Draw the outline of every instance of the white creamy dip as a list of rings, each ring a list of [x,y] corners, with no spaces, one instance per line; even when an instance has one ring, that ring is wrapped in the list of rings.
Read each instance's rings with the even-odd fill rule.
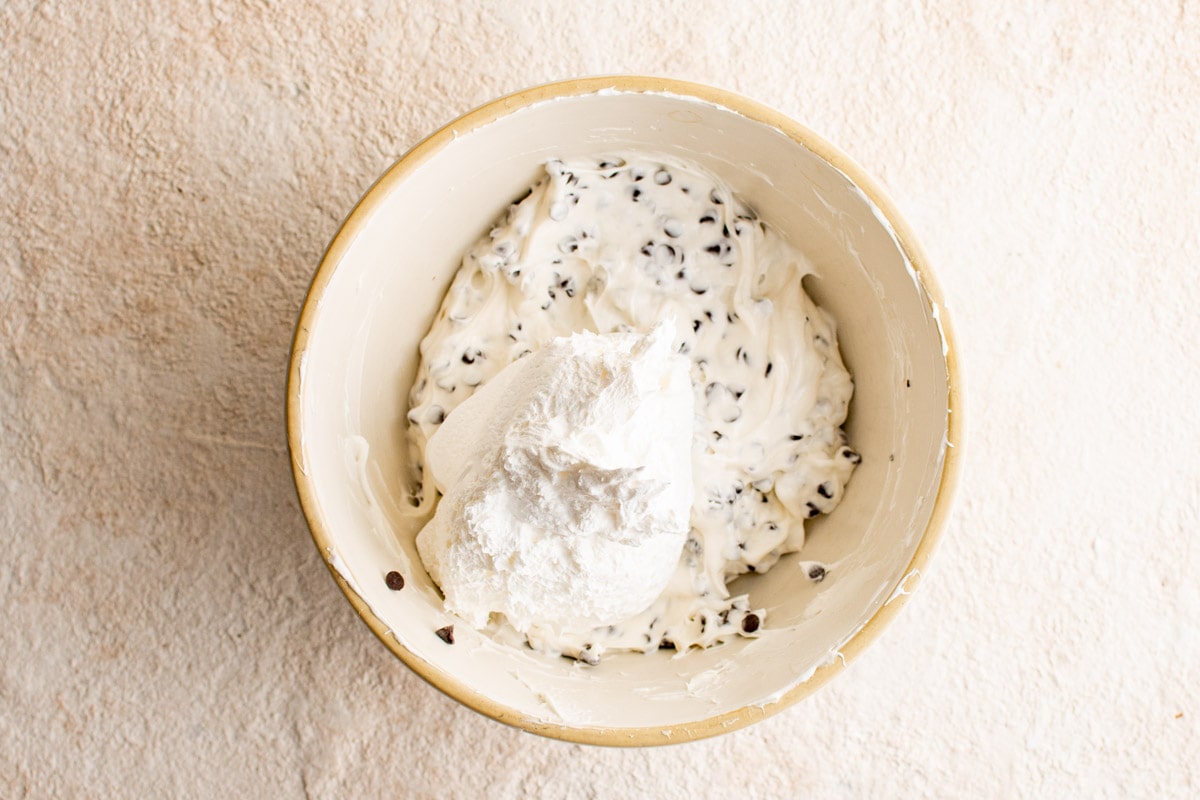
[[[674,320],[673,351],[689,359],[694,408],[690,474],[678,478],[694,482],[689,527],[676,568],[665,588],[643,611],[592,629],[580,624],[587,614],[563,621],[557,611],[537,624],[536,598],[523,598],[521,620],[508,620],[514,609],[496,601],[489,621],[475,608],[467,621],[506,636],[515,630],[533,648],[593,662],[606,650],[706,647],[736,635],[753,635],[764,623],[764,611],[750,608],[747,596],[730,597],[725,582],[742,573],[763,571],[804,544],[804,521],[836,507],[859,455],[847,446],[842,428],[854,387],[838,353],[833,321],[802,290],[808,262],[723,184],[699,169],[660,159],[615,157],[599,161],[549,162],[545,175],[465,257],[433,325],[420,346],[421,361],[410,398],[410,449],[420,492],[435,491],[426,467],[428,441],[451,413],[508,365],[576,331],[649,333],[661,320]],[[443,580],[422,550],[422,555],[450,601],[458,589]],[[559,599],[546,596],[547,610]]]

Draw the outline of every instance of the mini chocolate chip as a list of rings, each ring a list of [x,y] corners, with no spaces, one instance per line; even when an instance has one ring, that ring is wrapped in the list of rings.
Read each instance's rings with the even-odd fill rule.
[[[461,358],[462,362],[469,365],[475,363],[475,358],[469,353],[464,353]]]
[[[631,193],[631,200],[634,202],[638,202],[638,199],[642,193],[641,188],[634,187]]]
[[[717,220],[716,216],[712,213],[708,213],[701,217],[700,216],[699,222],[702,224],[714,224]]]
[[[385,576],[385,582],[388,588],[394,591],[399,591],[403,589],[405,585],[405,581],[402,575],[396,571],[390,571]]]
[[[765,377],[769,377],[773,369],[773,362],[768,362],[765,371]]]
[[[447,644],[454,644],[455,640],[454,635],[454,625],[449,625],[435,630],[435,634]]]
[[[804,438],[802,434],[792,434],[789,438],[793,441],[798,441]]]
[[[833,497],[832,489],[830,488],[831,484],[826,482],[818,486],[817,492],[820,496],[828,499]]]
[[[906,387],[911,387],[911,381],[910,379],[906,379]]]
[[[809,570],[807,574],[809,579],[815,582],[822,582],[826,575],[826,568],[820,565],[814,565]]]
[[[760,619],[755,613],[748,613],[743,618],[741,624],[742,630],[747,633],[752,633],[758,630],[760,625]]]
[[[715,204],[719,205],[724,203],[723,199],[719,196],[715,188],[710,195],[710,200]]]
[[[698,319],[693,321],[693,331],[697,333],[702,324],[701,320]]]
[[[859,464],[862,460],[861,455],[854,451],[848,448],[847,448],[842,451],[842,455],[853,464]]]
[[[813,502],[809,502],[806,504],[808,511],[808,517],[812,518],[820,514],[820,510]]]
[[[662,650],[667,649],[676,649],[675,644],[670,640],[665,638],[660,641],[658,649]]]

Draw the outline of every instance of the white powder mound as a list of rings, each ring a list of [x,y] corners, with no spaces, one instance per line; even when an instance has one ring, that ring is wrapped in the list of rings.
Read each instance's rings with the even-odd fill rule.
[[[666,321],[647,333],[579,333],[555,339],[534,353],[511,363],[450,413],[427,445],[427,464],[442,498],[433,517],[416,539],[422,561],[445,594],[447,608],[477,627],[483,627],[498,612],[519,632],[583,633],[642,612],[660,596],[676,568],[688,533],[693,496],[692,449],[695,403],[687,359],[674,352],[675,325]]]

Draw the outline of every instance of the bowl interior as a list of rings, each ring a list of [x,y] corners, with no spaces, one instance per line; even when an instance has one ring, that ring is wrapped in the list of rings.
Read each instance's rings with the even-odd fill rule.
[[[317,542],[373,626],[408,664],[448,693],[501,720],[560,736],[563,730],[592,730],[601,742],[647,735],[691,738],[762,716],[764,707],[789,698],[845,645],[898,590],[903,592],[913,556],[934,511],[947,448],[949,375],[937,312],[883,214],[840,169],[778,129],[712,102],[677,94],[619,90],[573,94],[527,105],[512,99],[477,112],[420,146],[377,184],[347,221],[315,282],[298,332],[290,426],[298,483]],[[805,579],[793,554],[766,575],[745,578],[735,587],[769,610],[769,629],[758,639],[737,641],[702,652],[617,655],[593,668],[498,644],[460,623],[452,647],[433,632],[455,620],[446,614],[413,546],[419,524],[401,511],[406,468],[405,419],[407,393],[417,365],[417,348],[466,249],[533,180],[549,158],[621,154],[633,150],[698,163],[721,177],[809,257],[816,270],[804,286],[837,320],[840,349],[857,385],[846,431],[863,458],[837,511],[812,525],[803,558],[829,564],[829,577],[818,585]],[[390,569],[402,572],[409,585],[401,592],[388,591],[382,576]]]

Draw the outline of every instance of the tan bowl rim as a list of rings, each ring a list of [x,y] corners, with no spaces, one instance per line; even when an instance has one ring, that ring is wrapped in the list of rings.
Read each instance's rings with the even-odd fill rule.
[[[444,694],[493,719],[547,737],[579,743],[615,746],[648,746],[692,741],[739,729],[778,712],[815,692],[876,640],[906,602],[918,582],[949,519],[962,459],[962,400],[954,337],[940,289],[927,263],[926,256],[909,227],[880,185],[849,157],[809,129],[773,109],[735,93],[695,83],[659,77],[620,75],[566,80],[533,87],[498,98],[450,122],[406,152],[368,190],[346,218],[325,252],[305,297],[293,340],[287,385],[287,427],[289,454],[298,497],[316,546],[339,587],[375,635],[414,672]],[[599,93],[602,89],[626,93],[670,94],[713,104],[779,130],[847,176],[882,213],[940,317],[949,383],[947,441],[941,478],[931,518],[901,580],[905,589],[880,607],[864,626],[839,648],[840,655],[774,701],[763,706],[749,705],[733,711],[686,724],[625,728],[564,726],[528,717],[477,692],[413,654],[391,635],[388,627],[330,564],[325,552],[334,546],[310,479],[301,469],[301,403],[299,366],[308,347],[309,331],[320,299],[341,259],[389,191],[453,140],[530,105],[559,98]]]

